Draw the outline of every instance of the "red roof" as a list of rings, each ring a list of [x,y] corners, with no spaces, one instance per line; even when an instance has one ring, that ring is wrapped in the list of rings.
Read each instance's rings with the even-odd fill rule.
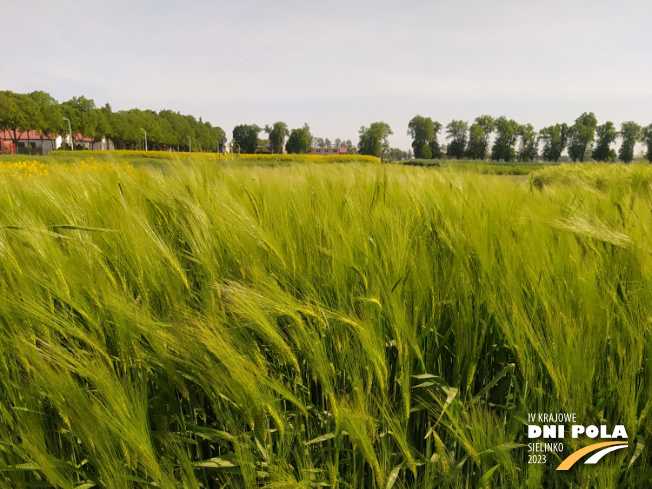
[[[75,140],[77,141],[81,141],[82,139],[82,135],[79,133],[78,133],[74,135]],[[94,142],[95,140],[95,139],[90,137],[87,137],[83,138],[84,143],[85,142]]]
[[[18,139],[23,140],[31,139],[29,140],[40,140],[40,135],[37,131],[33,131],[23,132]],[[5,130],[7,131],[0,131],[0,139],[7,140],[13,140],[13,131]],[[52,139],[50,135],[46,135],[43,139]]]
[[[19,140],[40,140],[40,135],[37,131],[31,130],[33,131],[24,132],[20,135]],[[0,139],[7,141],[8,140],[13,140],[13,131],[7,131],[9,130],[1,131],[0,129]],[[82,137],[80,133],[77,133],[74,137],[75,141],[81,141]],[[86,142],[93,142],[95,139],[87,137],[82,139]],[[55,139],[50,135],[45,135],[44,138],[46,140]],[[63,137],[67,139],[67,134]]]

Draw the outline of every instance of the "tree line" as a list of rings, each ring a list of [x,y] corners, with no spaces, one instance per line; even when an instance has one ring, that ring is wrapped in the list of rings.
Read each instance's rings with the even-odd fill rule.
[[[572,125],[565,123],[551,125],[536,131],[531,124],[520,124],[513,120],[503,116],[497,118],[487,115],[478,116],[471,125],[461,120],[453,120],[446,127],[447,146],[440,146],[438,136],[442,129],[442,124],[430,118],[418,115],[412,118],[408,125],[408,133],[413,139],[412,146],[415,158],[428,159],[452,158],[460,159],[531,162],[538,159],[557,163],[566,149],[570,161],[581,162],[590,159],[602,162],[609,162],[618,159],[624,162],[632,162],[636,143],[640,141],[647,146],[647,160],[652,162],[652,123],[644,128],[632,121],[622,123],[619,132],[611,120],[599,125],[593,112],[585,112],[578,117]],[[617,154],[612,147],[618,137],[621,143]]]
[[[536,159],[557,162],[565,150],[572,161],[633,161],[635,144],[640,141],[647,146],[647,160],[652,162],[652,123],[644,128],[632,121],[622,123],[619,131],[610,120],[599,126],[593,112],[584,112],[570,126],[566,123],[555,124],[536,131],[531,124],[521,124],[504,116],[495,118],[487,114],[477,117],[471,125],[462,120],[453,120],[445,126],[445,145],[438,142],[444,126],[431,118],[417,115],[409,121],[407,134],[412,137],[412,152],[389,147],[388,137],[393,134],[390,126],[383,121],[360,127],[358,145],[349,140],[314,137],[308,124],[291,130],[282,120],[263,127],[254,124],[239,124],[233,130],[232,149],[244,153],[267,152],[308,153],[313,148],[347,148],[347,153],[373,155],[385,160],[408,159],[413,156],[420,159],[439,159],[443,158],[530,162]],[[93,100],[81,96],[59,103],[48,92],[36,91],[26,94],[0,90],[0,130],[9,131],[16,145],[25,131],[36,131],[42,140],[49,135],[73,133],[99,142],[104,136],[112,141],[117,149],[135,149],[141,147],[146,135],[149,148],[158,150],[211,151],[223,150],[227,140],[224,130],[194,117],[169,110],[156,111],[135,109],[114,112],[109,104],[98,108]],[[259,134],[264,131],[268,134],[268,140],[260,140]],[[618,138],[621,142],[618,152],[612,147]]]
[[[10,131],[13,142],[17,145],[22,134],[28,131],[36,131],[42,140],[50,135],[69,134],[68,120],[73,135],[81,134],[83,138],[90,138],[97,142],[104,137],[111,139],[117,149],[133,149],[141,147],[146,135],[149,148],[159,150],[171,149],[201,151],[216,150],[226,143],[226,134],[224,130],[194,117],[169,110],[156,111],[135,109],[114,112],[109,104],[98,108],[93,100],[80,96],[61,103],[57,102],[50,94],[42,91],[36,91],[26,94],[21,94],[8,91],[0,91],[0,130]]]
[[[226,134],[223,129],[189,115],[185,115],[169,110],[156,111],[135,109],[114,112],[109,104],[98,108],[93,100],[82,96],[60,103],[47,92],[37,91],[26,94],[15,93],[11,91],[0,91],[0,130],[9,132],[13,141],[17,146],[23,132],[35,131],[43,142],[44,138],[55,135],[72,133],[99,142],[104,137],[112,141],[117,149],[133,149],[142,148],[146,137],[149,148],[156,150],[211,151],[223,150],[227,142]],[[350,140],[321,138],[312,135],[309,125],[290,130],[286,123],[280,121],[263,127],[253,124],[240,124],[233,129],[232,149],[246,153],[266,152],[281,153],[284,149],[289,153],[308,153],[313,148],[347,148],[347,154],[362,153],[396,159],[410,158],[411,153],[388,147],[387,136],[393,133],[386,123],[374,123],[368,128],[361,128],[360,141],[357,147]],[[268,134],[268,140],[261,140],[258,135],[263,131]]]
[[[281,153],[286,152],[292,154],[307,154],[314,148],[346,148],[348,154],[354,154],[358,151],[351,141],[337,138],[332,141],[330,139],[313,136],[310,127],[306,122],[302,127],[290,130],[285,122],[277,121],[271,125],[259,126],[255,124],[242,124],[235,126],[232,133],[234,150],[244,153]],[[268,139],[258,138],[261,132],[268,133]]]
[[[440,144],[438,138],[444,126],[430,117],[416,116],[409,121],[407,134],[412,137],[412,152],[390,147],[388,137],[393,134],[391,127],[385,122],[376,122],[360,128],[358,146],[354,147],[350,141],[346,141],[348,152],[376,156],[384,160],[399,160],[414,157],[420,159],[440,159],[444,158],[482,160],[531,162],[538,159],[553,162],[558,162],[566,150],[570,160],[583,162],[589,159],[604,162],[616,161],[631,162],[634,158],[635,144],[640,141],[646,144],[648,161],[652,160],[652,123],[644,128],[632,121],[622,123],[619,132],[610,120],[598,126],[594,112],[585,112],[571,125],[564,123],[552,125],[536,131],[532,124],[521,124],[504,116],[495,118],[487,114],[477,117],[471,125],[462,120],[453,120],[445,127],[447,144]],[[312,137],[308,124],[290,131],[285,123],[277,122],[272,126],[265,126],[264,130],[269,134],[269,146],[272,152],[279,153],[284,149],[289,153],[308,153],[313,147],[331,147],[330,140]],[[243,152],[254,152],[260,143],[257,135],[264,129],[256,125],[242,124],[233,129],[233,140]],[[611,147],[619,137],[621,141],[618,153]],[[341,139],[335,141],[335,147],[340,147]]]
[[[388,137],[393,133],[389,125],[384,122],[373,122],[369,127],[361,126],[359,133],[359,141],[356,147],[350,140],[336,139],[332,141],[327,138],[316,137],[311,134],[310,126],[306,123],[301,127],[290,130],[285,122],[278,121],[271,126],[267,125],[263,128],[255,124],[243,124],[236,126],[233,130],[233,143],[237,149],[245,153],[264,152],[268,148],[271,153],[282,153],[284,149],[289,154],[305,154],[316,148],[347,148],[347,154],[356,154],[371,155],[386,159],[406,159],[411,157],[411,152],[405,152],[396,148],[389,148]],[[269,136],[268,144],[258,138],[258,134],[264,130]]]

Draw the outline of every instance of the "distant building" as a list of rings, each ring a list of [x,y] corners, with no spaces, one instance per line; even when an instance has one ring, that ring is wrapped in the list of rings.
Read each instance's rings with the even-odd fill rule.
[[[83,137],[80,133],[74,134],[75,148],[78,148],[80,145],[83,149],[92,150],[114,150],[115,148],[113,142],[109,140],[104,136],[96,140],[96,139],[88,137]],[[63,143],[64,143],[70,146],[70,135],[66,135],[63,139]]]
[[[40,154],[44,155],[61,147],[62,143],[62,138],[60,135],[56,136],[46,135],[43,139],[43,143],[41,146],[41,136],[35,131],[26,131],[21,134],[18,141],[18,144],[15,149],[15,152],[19,154]],[[0,131],[0,140],[6,143],[13,143],[13,131]]]
[[[44,135],[42,143],[40,134],[35,131],[26,131],[21,134],[14,152],[21,154],[46,155],[50,152],[61,148],[64,143],[70,146],[71,138],[67,133],[65,136],[57,135]],[[112,141],[107,139],[103,136],[97,140],[88,137],[84,138],[79,133],[74,136],[76,149],[80,146],[89,150],[110,150],[114,149],[114,145]],[[0,131],[0,140],[6,143],[13,143],[13,131]]]
[[[102,137],[98,139],[88,138],[84,138],[84,146],[86,149],[97,150],[114,150],[115,148],[114,144],[112,140],[108,139],[104,136],[100,136]],[[80,144],[77,141],[81,139],[81,135],[77,133],[76,138],[76,144]],[[87,143],[90,146],[86,146]]]
[[[347,147],[341,147],[339,148],[312,148],[309,154],[314,155],[340,155],[347,154]]]

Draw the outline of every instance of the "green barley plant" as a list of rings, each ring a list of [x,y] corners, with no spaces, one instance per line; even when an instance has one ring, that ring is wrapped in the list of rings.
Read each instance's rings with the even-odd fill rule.
[[[651,486],[652,250],[651,171],[643,165],[559,166],[541,169],[520,180],[487,176],[454,168],[423,168],[360,162],[247,167],[198,158],[151,165],[99,164],[90,171],[71,171],[69,162],[51,163],[47,173],[27,177],[0,171],[0,487],[109,488],[432,488],[519,487],[634,488]],[[564,473],[555,470],[560,460],[550,453],[547,464],[528,464],[527,412],[574,412],[586,424],[624,424],[630,445],[593,466],[579,465]]]

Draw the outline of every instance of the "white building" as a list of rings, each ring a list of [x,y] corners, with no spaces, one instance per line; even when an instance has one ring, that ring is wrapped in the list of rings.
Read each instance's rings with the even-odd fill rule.
[[[63,142],[63,138],[59,135],[55,136],[45,135],[41,142],[41,136],[35,131],[22,132],[20,135],[16,149],[16,153],[21,154],[40,154],[45,155],[52,151],[60,148]],[[13,142],[13,131],[0,131],[0,140],[7,142]]]

